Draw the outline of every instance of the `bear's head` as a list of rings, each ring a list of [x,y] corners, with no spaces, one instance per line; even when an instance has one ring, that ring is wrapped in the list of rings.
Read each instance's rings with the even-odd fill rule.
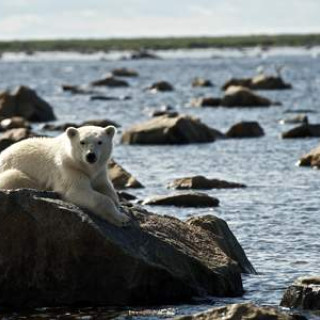
[[[84,126],[79,128],[70,127],[66,129],[66,134],[70,142],[69,146],[70,146],[69,152],[71,157],[72,157],[73,161],[80,162],[85,165],[91,167],[104,165],[109,159],[111,155],[113,146],[113,138],[116,132],[116,128],[113,126],[108,126],[104,128],[95,126]]]

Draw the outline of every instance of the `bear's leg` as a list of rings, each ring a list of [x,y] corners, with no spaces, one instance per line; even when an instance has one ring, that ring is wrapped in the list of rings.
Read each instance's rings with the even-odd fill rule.
[[[16,169],[8,169],[0,174],[0,189],[16,189],[23,188],[38,189],[37,187],[37,183],[31,178],[22,172]]]
[[[79,187],[79,185],[75,187],[70,189],[65,195],[62,195],[66,200],[76,204],[77,205],[88,209],[97,215],[111,223],[118,226],[124,226],[130,219],[127,215],[121,212],[116,206],[113,200],[107,196],[100,193],[96,191],[91,188],[85,187]]]
[[[112,183],[108,177],[106,172],[103,173],[98,176],[97,176],[95,180],[92,182],[92,186],[94,190],[107,196],[113,200],[116,206],[120,206],[120,203],[119,198],[116,192]]]

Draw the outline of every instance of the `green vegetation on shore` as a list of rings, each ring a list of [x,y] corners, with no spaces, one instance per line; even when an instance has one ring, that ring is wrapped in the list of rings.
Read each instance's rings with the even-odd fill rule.
[[[154,50],[203,48],[208,48],[215,47],[219,48],[228,47],[235,47],[239,48],[244,47],[263,46],[267,47],[272,46],[308,46],[320,45],[320,34],[308,34],[304,35],[266,35],[244,36],[210,37],[176,37],[158,38],[137,38],[127,39],[123,38],[111,39],[81,39],[59,40],[40,40],[18,41],[0,41],[0,52],[18,52],[23,51],[27,52],[40,51],[72,51],[87,52],[117,50],[138,50],[142,48]]]

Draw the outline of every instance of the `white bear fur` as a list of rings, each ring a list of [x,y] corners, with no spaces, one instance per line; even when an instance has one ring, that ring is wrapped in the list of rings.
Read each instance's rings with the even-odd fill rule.
[[[12,189],[27,188],[52,191],[59,193],[65,200],[90,210],[97,215],[118,226],[122,226],[129,220],[128,216],[119,210],[119,199],[108,176],[107,163],[111,155],[113,146],[113,138],[116,131],[115,127],[111,126],[104,128],[93,126],[85,126],[80,128],[69,128],[62,134],[54,138],[30,138],[14,144],[0,153],[0,189]],[[95,163],[90,163],[87,157],[88,153],[95,153]]]

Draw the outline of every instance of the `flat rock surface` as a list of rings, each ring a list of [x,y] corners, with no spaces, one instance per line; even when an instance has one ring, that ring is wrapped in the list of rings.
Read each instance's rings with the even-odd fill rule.
[[[129,227],[121,228],[111,225],[97,217],[57,198],[54,193],[21,189],[17,191],[0,191],[0,302],[0,306],[23,307],[75,305],[99,305],[128,306],[164,304],[171,304],[191,301],[192,297],[219,296],[237,296],[243,293],[240,272],[254,272],[252,265],[246,259],[244,252],[223,220],[208,216],[185,222],[172,217],[155,215],[138,207],[125,208],[132,218]]]
[[[169,205],[181,207],[215,207],[219,205],[219,200],[204,193],[196,192],[183,192],[185,193],[180,193],[168,195],[156,196],[150,197],[143,201],[143,205]]]

